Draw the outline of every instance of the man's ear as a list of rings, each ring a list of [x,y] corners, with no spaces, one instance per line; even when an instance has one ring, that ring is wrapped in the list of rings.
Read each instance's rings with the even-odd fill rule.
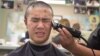
[[[24,19],[24,22],[26,26],[27,24],[27,19]]]

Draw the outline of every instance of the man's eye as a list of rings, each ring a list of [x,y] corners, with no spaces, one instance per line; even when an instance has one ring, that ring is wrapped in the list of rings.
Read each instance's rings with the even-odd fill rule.
[[[38,18],[32,18],[31,21],[34,22],[40,22],[38,21],[45,22],[50,22],[51,20],[47,18],[40,19]]]
[[[32,22],[38,22],[40,20],[37,18],[32,18],[32,20],[31,18]]]
[[[43,22],[50,22],[52,20],[48,19],[42,19]]]

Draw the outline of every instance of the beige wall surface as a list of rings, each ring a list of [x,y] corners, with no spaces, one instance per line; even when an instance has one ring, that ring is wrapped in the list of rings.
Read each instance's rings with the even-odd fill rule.
[[[1,22],[0,27],[0,38],[4,38],[7,39],[7,22],[8,18],[7,20],[9,13],[13,13],[13,10],[11,9],[1,9],[0,7],[0,20],[1,18],[0,24]],[[67,16],[68,15],[75,16],[74,9],[73,5],[60,5],[56,4],[58,5],[51,5],[54,11],[54,15],[56,15]],[[25,9],[24,8],[24,10],[25,10]],[[24,14],[24,13],[23,12],[23,14]],[[52,35],[52,34],[51,33],[51,35]]]
[[[74,7],[71,5],[51,5],[54,11],[55,16],[56,15],[60,15],[64,16],[69,15],[76,15],[72,12],[74,12]]]
[[[5,38],[6,37],[6,33],[7,21],[7,15],[8,11],[4,9],[1,9],[0,7],[0,21],[1,19],[0,24],[1,22],[0,27],[0,38]]]
[[[0,24],[1,22],[0,29],[0,38],[4,38],[8,36],[6,34],[7,28],[7,20],[8,14],[14,12],[10,9],[4,9],[0,8],[0,17],[1,21]],[[54,11],[55,16],[56,15],[60,15],[64,16],[65,15],[70,15],[68,14],[73,15],[73,6],[59,5],[51,5]]]

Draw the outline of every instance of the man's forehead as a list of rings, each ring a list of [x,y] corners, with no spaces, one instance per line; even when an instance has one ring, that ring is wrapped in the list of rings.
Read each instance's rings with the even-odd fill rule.
[[[48,7],[39,7],[41,6],[34,7],[30,6],[28,9],[28,11],[30,11],[34,9],[39,10],[44,10],[45,12],[48,11],[52,13],[52,10]]]
[[[40,14],[40,16],[44,15],[45,17],[50,16],[48,17],[52,17],[52,13],[53,14],[51,10],[49,9],[51,8],[47,8],[37,7],[30,7],[27,11],[28,15],[31,14],[33,16],[39,16]]]

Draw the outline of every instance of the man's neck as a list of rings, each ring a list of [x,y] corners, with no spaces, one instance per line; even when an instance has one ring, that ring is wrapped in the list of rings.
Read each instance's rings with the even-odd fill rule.
[[[45,42],[40,44],[35,43],[33,40],[29,39],[29,42],[35,45],[40,46],[48,45],[51,41],[49,39]]]
[[[33,44],[29,42],[29,43],[33,50],[34,48],[34,50],[39,52],[47,50],[50,48],[50,44],[40,46],[36,45]]]

